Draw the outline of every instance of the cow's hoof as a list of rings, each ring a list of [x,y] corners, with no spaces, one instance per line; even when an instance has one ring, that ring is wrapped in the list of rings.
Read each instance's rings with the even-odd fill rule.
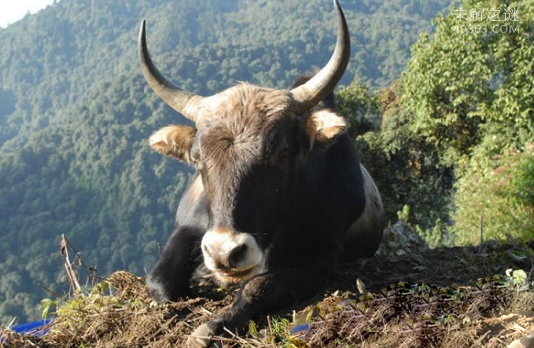
[[[196,329],[189,337],[187,341],[187,348],[211,348],[222,347],[221,342],[212,340],[212,338],[215,334],[209,327],[207,324],[203,324]]]

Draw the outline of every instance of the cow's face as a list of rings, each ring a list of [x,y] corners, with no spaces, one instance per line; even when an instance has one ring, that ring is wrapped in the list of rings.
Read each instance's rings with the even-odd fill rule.
[[[298,115],[294,110],[291,92],[256,87],[248,84],[240,84],[220,94],[207,98],[198,106],[196,128],[180,125],[165,127],[154,134],[149,142],[156,151],[195,165],[201,176],[209,212],[209,228],[202,240],[202,250],[205,264],[222,284],[240,282],[248,279],[261,271],[266,257],[265,251],[276,236],[277,226],[286,220],[287,204],[290,200],[295,173],[306,158],[315,151],[322,151],[333,143],[346,128],[345,120],[331,112],[325,110]]]

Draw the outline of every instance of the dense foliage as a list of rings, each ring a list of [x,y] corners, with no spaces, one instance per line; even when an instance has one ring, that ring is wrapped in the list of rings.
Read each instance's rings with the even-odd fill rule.
[[[453,7],[447,16],[438,15],[434,23],[436,27],[435,36],[424,34],[413,48],[408,66],[399,81],[375,94],[370,93],[357,82],[339,92],[341,110],[352,117],[353,130],[362,159],[378,182],[390,220],[396,217],[409,221],[430,245],[475,244],[485,240],[533,239],[534,235],[534,110],[534,3],[521,1],[476,1],[466,0],[458,7]]]
[[[410,126],[411,132],[436,149],[440,157],[439,162],[454,169],[457,180],[453,197],[455,205],[451,212],[455,243],[478,243],[481,237],[504,240],[508,235],[525,239],[534,237],[534,206],[531,198],[534,187],[533,155],[534,131],[534,3],[527,1],[506,1],[468,0],[445,17],[438,16],[435,23],[436,33],[433,39],[424,35],[414,47],[408,69],[403,75],[403,104],[413,117]],[[490,21],[487,17],[495,15],[499,21]],[[481,16],[471,14],[483,11]]]
[[[61,293],[63,281],[59,250],[59,237],[64,232],[83,255],[86,262],[104,276],[122,268],[143,275],[158,257],[157,242],[163,243],[172,229],[175,207],[189,175],[188,169],[176,162],[165,160],[149,151],[145,142],[151,132],[166,124],[184,121],[152,94],[140,75],[136,55],[136,42],[139,22],[146,17],[150,48],[159,67],[184,87],[198,93],[209,94],[244,80],[277,87],[288,86],[297,75],[324,64],[334,44],[334,26],[330,2],[325,0],[302,1],[248,0],[150,0],[124,1],[102,0],[83,1],[61,0],[48,8],[0,31],[0,210],[0,323],[9,323],[14,316],[20,321],[38,318],[37,303],[47,294],[40,286]],[[419,32],[431,30],[429,19],[448,7],[449,1],[402,0],[385,3],[373,0],[357,1],[342,1],[352,34],[353,58],[343,83],[349,83],[355,76],[372,87],[385,86],[399,76],[409,56],[409,47],[416,41]]]

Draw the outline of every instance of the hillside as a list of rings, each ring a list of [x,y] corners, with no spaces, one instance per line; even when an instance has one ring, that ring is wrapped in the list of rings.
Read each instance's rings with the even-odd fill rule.
[[[164,243],[172,227],[176,205],[189,175],[188,169],[176,162],[163,160],[148,149],[146,139],[159,126],[184,120],[168,108],[149,90],[140,74],[136,53],[138,25],[146,17],[150,49],[159,67],[184,87],[198,93],[209,94],[245,80],[269,86],[286,87],[300,73],[325,63],[334,44],[331,4],[326,0],[297,1],[215,0],[141,0],[121,2],[111,0],[61,1],[0,31],[0,195],[0,323],[19,322],[39,317],[38,302],[49,295],[42,287],[60,293],[64,292],[59,247],[60,234],[66,234],[88,264],[104,276],[122,268],[142,276],[158,257],[158,243]],[[384,87],[399,77],[410,54],[410,48],[421,32],[431,30],[430,21],[439,11],[447,11],[450,1],[399,0],[394,2],[342,0],[352,35],[353,57],[342,83],[349,84],[355,76],[373,87]]]

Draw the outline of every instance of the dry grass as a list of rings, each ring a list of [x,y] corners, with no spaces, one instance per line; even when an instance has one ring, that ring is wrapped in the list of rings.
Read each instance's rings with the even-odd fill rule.
[[[410,256],[392,261],[384,257],[376,257],[365,263],[344,265],[334,274],[330,293],[316,299],[314,304],[294,312],[290,310],[271,316],[260,318],[249,326],[249,333],[243,337],[232,335],[224,340],[227,347],[441,347],[445,348],[482,347],[489,348],[506,347],[511,341],[534,331],[534,294],[529,272],[532,264],[531,250],[526,244],[495,246],[489,249],[473,248],[429,250],[421,257]],[[204,288],[192,298],[166,305],[159,305],[151,301],[143,279],[127,272],[120,271],[85,291],[75,285],[70,298],[49,302],[57,305],[52,315],[56,318],[45,336],[41,337],[19,335],[6,328],[0,329],[4,347],[129,347],[182,347],[189,335],[196,327],[214,317],[232,302],[232,292],[225,293],[213,288]],[[358,293],[355,281],[359,274],[365,275],[364,281],[370,292]],[[524,269],[527,273],[504,274],[507,268]],[[290,335],[290,329],[298,324],[305,324],[304,329]],[[365,287],[359,282],[359,289],[363,292]],[[390,281],[396,277],[404,281]],[[456,275],[455,282],[449,279]]]
[[[534,295],[530,288],[512,285],[509,277],[493,277],[468,287],[440,287],[423,284],[398,283],[378,292],[355,297],[350,293],[340,297],[331,297],[322,301],[318,306],[320,311],[309,324],[309,329],[301,335],[301,339],[311,347],[448,347],[452,348],[467,347],[506,347],[510,340],[534,329],[533,305]]]

